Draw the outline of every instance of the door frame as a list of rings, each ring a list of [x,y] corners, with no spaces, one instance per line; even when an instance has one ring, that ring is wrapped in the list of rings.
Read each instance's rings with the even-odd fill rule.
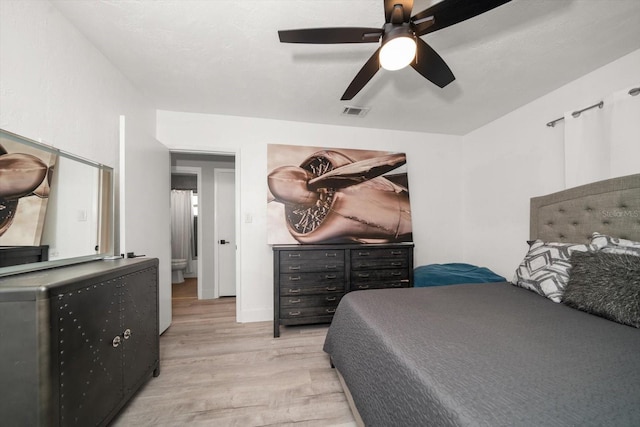
[[[202,168],[193,166],[171,166],[171,173],[183,173],[195,175],[197,176],[197,183],[198,201],[199,207],[201,204],[200,200],[202,185]],[[197,267],[197,275],[198,279],[197,284],[197,299],[202,299],[203,294],[202,285],[204,282],[202,264],[198,258]],[[202,228],[200,225],[197,230],[197,248],[198,254],[202,254]]]
[[[241,261],[241,253],[242,249],[241,240],[242,231],[241,227],[240,214],[240,187],[241,167],[240,150],[229,148],[213,148],[205,150],[200,147],[191,149],[188,146],[179,148],[169,148],[169,153],[189,154],[229,156],[235,157],[235,222],[236,228],[234,237],[236,244],[235,260],[236,266],[236,275],[235,279],[236,291],[236,320],[241,319],[242,297],[241,274],[242,270]],[[199,244],[203,241],[199,237]],[[200,269],[200,261],[197,268]],[[198,247],[199,253],[202,253]]]

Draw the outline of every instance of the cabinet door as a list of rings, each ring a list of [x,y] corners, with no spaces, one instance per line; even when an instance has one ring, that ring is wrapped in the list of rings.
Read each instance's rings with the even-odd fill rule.
[[[148,268],[122,277],[124,284],[121,301],[123,341],[123,370],[124,392],[127,394],[138,388],[158,361],[159,347],[158,314],[158,285],[157,268]]]
[[[122,398],[122,375],[121,362],[122,346],[115,337],[121,335],[119,304],[122,283],[118,278],[101,282],[87,282],[65,289],[64,293],[52,295],[52,323],[53,329],[52,348],[54,365],[59,401],[53,403],[59,411],[60,426],[70,425],[83,426],[96,425],[105,419]]]

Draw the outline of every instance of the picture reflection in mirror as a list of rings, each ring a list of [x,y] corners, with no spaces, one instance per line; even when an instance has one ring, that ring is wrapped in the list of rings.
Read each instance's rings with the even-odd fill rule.
[[[0,139],[0,246],[36,246],[40,245],[54,169],[58,156],[54,153],[13,141],[2,135]]]

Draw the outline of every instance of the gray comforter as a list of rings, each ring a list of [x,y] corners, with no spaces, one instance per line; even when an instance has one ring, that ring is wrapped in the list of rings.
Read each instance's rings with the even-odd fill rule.
[[[351,292],[342,299],[328,332],[324,348],[345,380],[358,410],[367,426],[455,426],[467,425],[498,426],[640,426],[640,330],[573,309],[507,283],[430,288],[389,289]]]

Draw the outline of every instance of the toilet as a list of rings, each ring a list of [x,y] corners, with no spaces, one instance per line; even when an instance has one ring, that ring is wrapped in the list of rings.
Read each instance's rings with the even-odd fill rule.
[[[183,283],[184,281],[183,273],[187,265],[187,259],[172,259],[172,267],[171,265],[172,273],[172,284]]]

